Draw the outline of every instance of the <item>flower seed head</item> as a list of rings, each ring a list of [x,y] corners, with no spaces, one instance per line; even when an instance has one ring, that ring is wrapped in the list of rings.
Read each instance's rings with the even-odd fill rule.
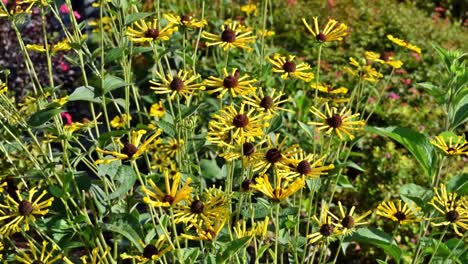
[[[288,73],[291,73],[296,71],[296,65],[295,63],[290,61],[286,61],[283,65],[283,70]]]
[[[274,104],[273,99],[273,98],[269,96],[265,96],[261,101],[259,105],[266,110],[267,110],[273,107]]]
[[[320,42],[325,42],[327,40],[327,36],[321,32],[320,33],[316,35],[316,40]]]
[[[243,149],[243,155],[246,156],[250,156],[255,152],[255,148],[253,144],[249,142],[245,142],[242,147]]]
[[[171,81],[170,86],[170,88],[174,91],[180,91],[184,88],[184,84],[183,80],[178,77],[173,77],[175,78]]]
[[[191,19],[191,15],[185,14],[180,17],[182,23],[186,22],[184,23],[186,23],[190,21]]]
[[[203,205],[202,201],[198,200],[195,200],[191,203],[190,208],[192,213],[201,214],[203,212],[204,208],[204,203]]]
[[[162,201],[165,202],[169,202],[167,203],[172,204],[174,201],[174,197],[173,197],[170,195],[166,194],[163,198]]]
[[[152,28],[148,29],[145,33],[145,37],[154,39],[158,38],[160,33],[159,30]]]
[[[250,190],[250,186],[255,183],[252,180],[248,179],[247,179],[243,181],[241,185],[243,191],[248,191]]]
[[[281,152],[277,149],[276,148],[272,148],[267,151],[265,155],[266,160],[271,163],[275,163],[281,160],[282,158]]]
[[[245,128],[249,123],[249,119],[247,115],[243,114],[239,114],[234,117],[232,122],[235,127],[240,128]]]
[[[230,76],[232,75],[225,77],[223,81],[223,85],[224,87],[229,89],[237,87],[239,83],[238,84],[238,79],[234,76]]]
[[[329,118],[326,119],[326,124],[333,128],[338,128],[342,125],[343,121],[341,116],[337,114],[335,114]]]
[[[355,221],[353,217],[350,215],[345,216],[342,220],[341,223],[343,226],[344,227],[349,229],[354,227],[355,225]]]
[[[144,257],[148,259],[152,259],[152,257],[158,254],[158,250],[155,245],[149,244],[144,248],[143,257]]]
[[[296,170],[297,168],[297,172],[298,172],[303,175],[306,175],[312,171],[311,164],[306,160],[304,160],[298,163]]]
[[[320,228],[319,232],[321,233],[319,234],[323,234],[322,235],[327,237],[332,235],[334,230],[334,229],[333,225],[329,224],[323,224]]]
[[[25,216],[27,216],[31,214],[33,210],[33,208],[32,203],[26,200],[24,200],[19,203],[19,205],[18,210],[20,215]]]
[[[384,61],[389,61],[390,59],[390,52],[383,52],[381,53],[379,58]]]
[[[404,212],[398,211],[394,214],[395,219],[396,217],[398,221],[402,221],[406,219],[406,214]]]
[[[224,42],[232,43],[236,41],[236,33],[235,31],[228,28],[227,28],[222,32],[221,39]]]
[[[453,223],[457,221],[460,217],[460,215],[456,210],[452,210],[446,213],[446,220],[449,221]]]
[[[138,150],[138,148],[134,145],[128,142],[127,141],[124,145],[124,148],[122,149],[122,153],[128,156],[129,159],[133,157],[133,156]]]

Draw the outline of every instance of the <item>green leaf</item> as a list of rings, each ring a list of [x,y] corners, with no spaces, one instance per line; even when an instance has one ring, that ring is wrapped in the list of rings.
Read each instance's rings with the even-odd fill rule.
[[[451,119],[451,128],[455,129],[468,121],[468,94],[465,94],[463,98],[459,99],[458,103],[454,106],[453,112],[453,116]]]
[[[28,123],[29,125],[33,127],[37,127],[41,126],[56,115],[62,112],[64,112],[64,110],[56,108],[54,109],[44,109],[39,111],[35,113],[29,118]]]
[[[123,56],[125,49],[124,47],[116,47],[118,48],[113,48],[105,52],[105,63],[109,63],[119,59]]]
[[[143,252],[143,248],[141,244],[139,242],[140,239],[137,233],[128,223],[123,223],[121,222],[117,224],[100,223],[103,230],[112,232],[117,233],[123,236],[133,243],[133,245],[137,247],[139,251]]]
[[[282,127],[283,119],[281,115],[278,115],[272,119],[270,123],[269,127],[267,131],[267,135],[269,133],[273,133],[277,131]]]
[[[195,105],[191,105],[182,110],[181,117],[183,119],[189,117],[195,113],[203,104],[202,102],[201,104]]]
[[[307,125],[300,121],[298,121],[299,126],[306,132],[311,139],[315,138],[314,137],[310,129]]]
[[[401,187],[400,190],[400,195],[405,202],[411,201],[417,205],[422,208],[425,208],[433,196],[433,192],[430,190],[416,184],[410,183],[411,184],[406,184]]]
[[[447,184],[447,187],[448,191],[457,193],[461,196],[466,195],[468,195],[468,173],[464,173],[462,174],[461,174],[451,178]]]
[[[156,120],[156,125],[164,131],[165,133],[174,138],[175,136],[175,130],[174,125],[166,121],[162,120],[158,120],[157,122]]]
[[[119,77],[117,77],[113,75],[106,75],[105,80],[104,78],[103,90],[104,94],[119,88],[123,87],[127,85],[124,80]]]
[[[119,184],[118,188],[112,193],[109,195],[107,199],[109,200],[117,198],[121,198],[131,189],[132,189],[137,178],[137,176],[135,172],[131,166],[123,165],[121,165],[117,171],[117,172],[114,179],[115,180],[120,183]]]
[[[203,176],[203,178],[207,179],[220,178],[224,175],[222,170],[217,164],[215,160],[202,159],[200,162],[200,168],[202,172]]]
[[[401,250],[391,236],[384,232],[380,230],[373,228],[358,228],[353,235],[346,237],[345,241],[349,242],[350,241],[354,241],[374,245],[383,249],[385,253],[391,256],[398,262],[399,262],[402,254]]]
[[[136,21],[138,21],[150,16],[154,14],[155,13],[149,12],[140,12],[138,13],[131,14],[127,16],[126,15],[125,21],[125,25],[128,25]]]
[[[101,99],[100,98],[96,98],[94,91],[94,87],[88,86],[81,86],[77,88],[70,94],[70,95],[68,99],[70,101],[88,101],[97,103],[101,103]]]
[[[249,237],[244,237],[230,242],[225,245],[225,250],[216,258],[217,262],[218,263],[222,263],[224,262],[229,258],[247,246],[251,238]]]
[[[382,136],[386,136],[391,138],[401,144],[407,149],[409,150],[419,163],[425,172],[426,176],[432,176],[433,172],[435,159],[433,146],[432,146],[424,135],[413,130],[408,128],[394,127],[381,128],[377,127],[372,127],[370,126],[365,128],[367,132],[375,133]]]

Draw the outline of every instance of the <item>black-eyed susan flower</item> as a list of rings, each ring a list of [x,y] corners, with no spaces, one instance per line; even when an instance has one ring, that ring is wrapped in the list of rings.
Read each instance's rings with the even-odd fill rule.
[[[231,145],[227,148],[223,148],[222,151],[223,151],[219,156],[229,161],[236,160],[242,158],[244,164],[252,164],[253,159],[256,152],[261,146],[265,141],[266,140],[263,140],[259,142],[245,142],[241,144],[237,144]]]
[[[350,74],[350,75],[355,76],[362,80],[365,80],[371,82],[376,82],[383,77],[383,75],[370,65],[364,64],[361,65],[357,60],[351,57],[349,58],[351,66],[355,66],[352,68],[348,67],[344,67],[344,70]]]
[[[339,201],[338,204],[339,211],[339,215],[332,214],[329,210],[329,215],[338,223],[340,223],[339,232],[342,235],[347,236],[352,234],[356,229],[359,226],[368,224],[369,222],[363,220],[372,213],[370,210],[359,216],[354,216],[355,210],[355,206],[352,206],[350,210],[346,213],[342,205],[341,201]]]
[[[215,34],[207,32],[202,32],[202,37],[209,41],[205,45],[210,46],[218,45],[226,51],[236,47],[239,48],[245,49],[250,52],[253,49],[248,45],[256,41],[256,36],[251,36],[252,30],[249,29],[238,24],[239,22],[235,21],[230,23],[221,25],[221,30],[222,30],[221,34]]]
[[[120,151],[111,151],[102,149],[98,147],[96,150],[100,153],[104,154],[108,154],[113,156],[112,158],[102,159],[95,161],[96,164],[107,164],[119,160],[135,160],[141,156],[148,148],[149,144],[159,136],[161,135],[162,131],[158,129],[142,144],[142,137],[148,132],[145,130],[132,131],[131,134],[130,140],[123,143],[119,141],[118,142],[120,146]]]
[[[159,149],[160,153],[164,153],[166,155],[170,158],[174,157],[180,149],[182,149],[184,144],[184,140],[180,139],[180,140],[174,138],[170,138],[164,143],[160,146],[159,145]]]
[[[4,10],[4,8],[0,8],[0,17],[6,17],[21,14],[31,14],[34,3],[24,4],[23,4],[18,1],[12,1],[9,5],[8,1],[5,5],[7,10]]]
[[[341,223],[333,222],[333,218],[330,215],[327,205],[323,204],[321,210],[319,218],[313,215],[313,220],[319,227],[318,231],[312,233],[306,236],[308,237],[310,245],[311,244],[318,242],[322,240],[331,240],[334,236],[339,234],[338,228],[341,228]]]
[[[324,165],[324,161],[326,157],[326,154],[319,158],[312,154],[307,154],[303,151],[299,151],[301,152],[295,153],[292,157],[292,161],[289,165],[289,171],[285,172],[288,178],[294,177],[303,176],[311,178],[319,178],[320,176],[327,175],[329,170],[334,168],[334,164]]]
[[[289,170],[289,166],[293,161],[293,155],[299,151],[300,151],[297,144],[287,147],[286,144],[286,138],[280,139],[280,135],[276,133],[274,141],[271,137],[267,137],[267,147],[261,151],[254,154],[254,159],[253,161],[254,165],[253,169],[255,172],[259,172],[259,174],[265,174],[272,166],[276,171],[280,171],[284,172]]]
[[[71,49],[71,47],[68,41],[66,39],[55,44],[49,44],[48,49],[49,47],[49,52],[52,54],[54,54],[58,52],[67,51]],[[29,44],[25,47],[29,50],[39,52],[45,52],[47,51],[45,45]]]
[[[262,89],[258,89],[258,93],[254,94],[250,96],[243,96],[244,103],[256,108],[257,111],[263,112],[271,116],[276,115],[279,111],[283,111],[293,113],[293,111],[287,108],[281,107],[281,105],[291,100],[281,91],[275,95],[277,89],[272,89],[270,93],[266,95]]]
[[[421,210],[422,209],[413,204],[404,203],[400,200],[398,200],[396,205],[394,201],[388,201],[380,203],[377,208],[376,214],[387,218],[397,222],[402,225],[421,221],[422,219],[418,215]]]
[[[217,98],[222,98],[228,91],[232,98],[236,97],[240,95],[249,95],[255,93],[256,89],[252,84],[256,82],[256,79],[251,79],[249,75],[245,74],[241,77],[240,71],[234,67],[230,75],[225,67],[223,70],[224,75],[223,79],[217,77],[211,76],[207,78],[204,82],[205,85],[214,89],[207,90],[209,94],[215,93],[219,93]]]
[[[437,226],[446,226],[450,225],[453,229],[457,235],[461,236],[465,233],[459,229],[468,230],[468,202],[466,197],[457,197],[457,193],[448,193],[445,184],[440,184],[440,191],[434,188],[434,196],[430,203],[443,217],[435,218],[430,220],[440,221],[438,223],[432,222],[432,225]]]
[[[264,220],[260,221],[252,221],[249,229],[247,226],[247,221],[243,220],[241,220],[237,221],[233,229],[237,239],[239,239],[244,237],[248,237],[255,238],[253,237],[262,238],[266,237],[268,229],[269,223],[269,217],[267,216]]]
[[[187,203],[177,205],[174,209],[174,219],[175,223],[185,223],[189,224],[188,229],[194,227],[194,223],[200,226],[213,226],[216,220],[219,219],[228,218],[230,205],[229,200],[229,196],[220,189],[213,187],[204,190],[203,195],[201,200],[198,196],[189,198]]]
[[[392,35],[389,34],[388,36],[387,34],[387,38],[394,43],[399,46],[401,46],[408,49],[409,50],[413,51],[419,54],[421,54],[421,49],[418,47],[409,43],[408,42],[401,39],[397,38]]]
[[[312,83],[314,82],[310,83],[310,87],[319,91],[320,93],[321,94],[317,98],[319,102],[324,103],[328,102],[330,104],[338,104],[345,103],[350,101],[350,98],[345,96],[348,92],[347,88],[342,86],[338,87],[333,86],[332,84],[322,83]]]
[[[341,41],[347,34],[347,27],[344,23],[339,23],[334,19],[330,18],[324,28],[320,30],[318,23],[318,17],[313,17],[314,28],[310,27],[305,18],[302,19],[302,21],[308,30],[319,43],[338,41]]]
[[[205,223],[201,225],[196,224],[194,221],[193,225],[195,234],[185,233],[181,235],[181,237],[189,240],[206,241],[211,241],[215,240],[218,235],[224,227],[227,220],[226,218],[217,218],[212,225],[208,225]]]
[[[94,120],[90,121],[90,120],[85,119],[81,122],[73,122],[69,124],[64,125],[63,130],[64,128],[64,133],[68,136],[70,136],[77,131],[94,127],[98,124],[97,119],[100,117],[101,113],[99,113]]]
[[[164,77],[164,75],[157,72],[156,74],[160,81],[152,80],[150,82],[153,86],[149,87],[157,94],[168,94],[170,99],[173,100],[176,95],[185,96],[183,97],[188,98],[195,93],[200,90],[204,90],[205,86],[201,83],[196,83],[197,79],[201,78],[199,74],[195,74],[191,71],[180,70],[174,77],[171,73],[167,73]]]
[[[164,170],[165,187],[165,191],[163,191],[154,183],[152,179],[148,179],[148,184],[151,188],[151,189],[145,186],[141,187],[142,191],[147,195],[143,199],[144,202],[154,207],[169,207],[173,206],[186,199],[189,198],[193,188],[189,186],[192,180],[191,178],[188,178],[181,188],[180,186],[181,180],[181,173],[177,173],[172,179],[172,185],[170,182],[170,174],[168,169]]]
[[[133,26],[127,27],[127,31],[126,34],[132,42],[139,43],[151,42],[160,40],[165,41],[169,40],[171,35],[178,30],[178,27],[174,27],[171,23],[161,29],[158,24],[158,20],[153,18],[152,22],[147,22],[143,20],[138,21],[133,23]]]
[[[170,14],[163,14],[163,17],[171,24],[180,26],[188,28],[201,28],[207,25],[207,21],[205,19],[199,20],[198,20],[191,15],[190,14],[186,14],[179,16],[180,15]]]
[[[271,199],[275,202],[280,202],[288,198],[294,194],[305,186],[305,177],[298,177],[292,181],[288,180],[280,173],[278,173],[276,179],[274,186],[270,183],[269,178],[267,174],[259,175],[255,180],[255,184],[251,185],[250,187],[262,193]]]
[[[287,57],[283,57],[279,54],[275,54],[272,58],[268,57],[268,61],[274,65],[272,71],[276,73],[281,73],[281,79],[297,78],[302,80],[306,82],[310,82],[314,76],[311,70],[311,66],[306,63],[302,63],[298,64],[294,62],[295,56],[291,55]]]
[[[247,14],[248,17],[249,15],[253,13],[255,16],[257,13],[257,6],[254,4],[245,4],[247,5],[242,5],[240,8],[241,11]]]
[[[163,172],[171,163],[171,158],[166,155],[166,154],[158,152],[156,152],[152,154],[151,164],[151,168],[152,170],[156,170],[158,172]]]
[[[169,252],[174,249],[168,242],[168,238],[164,235],[162,235],[155,241],[151,243],[144,245],[142,241],[140,241],[143,246],[143,251],[136,255],[131,255],[127,253],[123,253],[119,256],[123,259],[132,259],[137,261],[137,263],[142,264],[150,262],[150,263],[154,263],[154,261],[159,260],[165,254]]]
[[[36,246],[34,241],[28,241],[30,250],[19,250],[15,256],[15,260],[19,262],[16,263],[32,264],[41,263],[53,264],[61,260],[68,264],[72,264],[72,262],[60,254],[58,254],[57,249],[58,249],[57,245],[53,244],[52,247],[48,247],[48,243],[44,240],[41,247]]]
[[[207,141],[220,145],[222,147],[231,146],[235,143],[240,144],[247,142],[252,142],[263,136],[263,128],[268,125],[265,120],[270,118],[261,113],[256,113],[254,109],[246,109],[246,105],[242,104],[238,110],[234,105],[230,105],[220,110],[220,112],[213,115],[208,127]],[[226,134],[229,134],[230,142],[222,141]]]
[[[435,146],[446,154],[449,155],[464,155],[468,156],[468,143],[464,138],[463,136],[460,136],[445,134],[444,133],[440,135],[435,137],[434,139],[430,141],[431,144]]]
[[[28,191],[28,195],[25,196],[17,189],[15,198],[10,194],[6,195],[6,200],[0,203],[0,221],[1,225],[0,230],[0,234],[8,236],[21,230],[28,231],[29,229],[30,223],[35,221],[36,217],[46,215],[49,211],[48,207],[52,205],[54,198],[50,198],[40,201],[48,194],[45,190],[38,196],[34,199],[35,195],[38,191],[37,187],[33,187]]]
[[[381,63],[379,64],[384,64],[389,65],[395,69],[398,69],[402,67],[403,63],[403,62],[399,60],[395,60],[393,56],[391,56],[389,52],[384,52],[380,54],[374,52],[368,51],[364,52],[364,54],[367,61]]]
[[[151,106],[149,114],[151,117],[155,117],[160,118],[164,117],[164,116],[166,112],[164,107],[162,101],[161,102],[153,104]]]
[[[132,120],[132,116],[128,114],[124,113],[123,114],[119,116],[115,116],[111,121],[110,124],[112,128],[121,128],[127,125]]]
[[[350,130],[360,130],[364,128],[365,122],[361,120],[353,120],[361,114],[357,113],[353,115],[350,110],[345,107],[343,107],[340,112],[336,107],[329,107],[328,103],[325,103],[325,114],[321,112],[321,111],[314,107],[311,108],[310,112],[319,118],[320,122],[312,121],[314,122],[308,122],[308,124],[315,125],[320,130],[326,129],[326,134],[331,134],[329,133],[335,132],[341,140],[345,140],[344,134],[349,137],[350,140],[354,139],[354,135],[350,134]]]

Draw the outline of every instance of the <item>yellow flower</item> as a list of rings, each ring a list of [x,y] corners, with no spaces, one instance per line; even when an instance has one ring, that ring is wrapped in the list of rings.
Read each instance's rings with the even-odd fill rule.
[[[299,176],[305,176],[311,178],[318,178],[323,175],[327,175],[329,170],[334,168],[334,164],[324,165],[323,161],[326,159],[326,154],[317,159],[313,154],[307,154],[303,151],[298,152],[293,155],[292,162],[289,164],[290,170],[289,172],[285,172],[287,178],[293,178]]]
[[[66,104],[68,101],[69,97],[68,95],[66,96],[52,100],[55,102],[59,104],[61,105],[59,106],[62,106]]]
[[[260,37],[271,37],[276,35],[275,31],[266,29],[265,30],[261,29],[257,31],[257,35]]]
[[[245,4],[247,5],[242,5],[240,8],[241,11],[247,14],[247,16],[250,16],[251,13],[254,13],[255,16],[257,13],[257,8],[255,4]]]
[[[391,41],[399,46],[401,46],[415,52],[419,54],[421,54],[421,50],[420,48],[405,41],[401,39],[397,38],[392,35],[387,35],[387,38]]]
[[[101,2],[102,1],[98,0],[94,2],[93,2],[91,6],[95,8],[99,8],[101,6]],[[106,3],[110,3],[113,1],[111,0],[103,0],[106,2],[102,4],[104,4],[104,7]]]
[[[252,222],[251,226],[248,230],[247,227],[247,222],[243,220],[239,220],[234,227],[234,232],[236,235],[237,239],[239,239],[245,237],[252,237],[265,238],[267,234],[269,222],[269,218],[267,215],[263,221],[253,222]]]
[[[142,145],[141,142],[143,135],[147,133],[145,130],[131,131],[131,139],[123,144],[119,141],[120,148],[121,148],[120,152],[116,151],[112,151],[104,150],[98,147],[96,150],[100,153],[104,154],[108,154],[113,156],[113,158],[95,160],[95,164],[107,164],[119,160],[135,160],[139,158],[147,149],[150,143],[157,137],[161,135],[162,131],[158,128]]]
[[[283,138],[280,142],[279,134],[276,134],[274,142],[271,137],[267,137],[267,148],[260,152],[254,153],[253,162],[254,166],[253,168],[254,172],[259,172],[259,174],[264,174],[272,167],[277,171],[286,172],[284,171],[289,171],[290,165],[293,161],[292,156],[299,151],[297,144],[287,147],[285,146],[286,142],[286,138]]]
[[[403,64],[403,62],[399,60],[395,60],[393,56],[390,56],[386,53],[378,54],[374,52],[367,51],[363,53],[367,61],[376,62],[377,62],[381,64],[385,64],[389,65],[394,68],[397,69],[401,68],[401,67]]]
[[[308,239],[310,244],[320,241],[324,239],[330,239],[335,235],[339,234],[338,228],[341,228],[341,224],[333,222],[333,218],[330,215],[327,205],[323,204],[322,207],[320,214],[320,218],[318,219],[315,215],[313,218],[314,222],[319,226],[319,230],[315,232],[308,235],[307,236]]]
[[[169,174],[169,170],[166,169],[164,172],[165,184],[165,192],[161,191],[153,181],[152,179],[148,179],[148,183],[153,190],[148,189],[146,186],[142,186],[142,191],[147,195],[143,199],[144,202],[154,207],[171,207],[188,198],[193,188],[189,186],[192,180],[191,178],[188,178],[183,186],[179,189],[181,175],[178,173],[173,177],[172,186],[170,183]]]
[[[187,14],[179,16],[174,14],[164,14],[163,16],[170,24],[183,26],[189,28],[202,28],[202,27],[207,25],[207,21],[205,19],[201,20],[199,20],[195,19],[192,15]]]
[[[110,124],[112,128],[121,128],[127,125],[132,119],[131,115],[124,113],[120,116],[116,116],[111,120]]]
[[[227,106],[218,113],[213,115],[212,119],[209,123],[207,136],[207,140],[213,143],[217,144],[221,147],[227,147],[232,148],[233,143],[242,144],[245,142],[253,141],[257,138],[261,138],[263,135],[263,129],[267,124],[264,120],[268,118],[263,114],[254,113],[255,109],[245,110],[245,105],[241,104],[239,111],[232,105]],[[225,142],[225,138],[230,140]]]
[[[282,74],[281,77],[283,79],[293,78],[297,78],[310,83],[314,76],[312,72],[310,72],[311,68],[308,64],[304,63],[297,64],[293,62],[295,56],[289,54],[288,58],[279,56],[281,54],[275,54],[272,58],[268,57],[268,59],[273,65],[273,72]]]
[[[30,250],[20,250],[15,257],[15,260],[19,263],[29,264],[42,263],[52,264],[61,260],[63,260],[67,263],[72,263],[68,259],[64,258],[61,254],[55,254],[58,248],[54,243],[51,249],[47,247],[48,243],[45,241],[42,242],[42,248],[38,248],[34,243],[36,243],[30,240],[28,242]]]
[[[91,252],[90,264],[99,264],[104,262],[107,257],[105,256],[111,255],[109,247],[106,247],[104,253],[101,253],[98,247],[95,247]],[[83,256],[80,258],[83,264],[88,264],[88,256]]]
[[[443,134],[440,135],[435,137],[434,140],[430,141],[431,145],[432,144],[441,150],[448,155],[463,155],[468,156],[468,143],[464,138],[463,136],[459,136],[453,135],[446,136]]]
[[[347,88],[342,86],[337,88],[330,84],[323,83],[319,83],[317,84],[312,82],[310,85],[311,88],[316,89],[322,93],[327,97],[320,97],[320,96],[316,99],[321,103],[339,104],[349,102],[350,99],[345,97],[346,93],[347,95],[348,90]]]
[[[155,263],[154,261],[160,259],[165,254],[173,250],[172,246],[167,243],[169,239],[165,235],[161,235],[154,244],[150,243],[144,246],[143,252],[138,255],[130,255],[126,253],[123,253],[119,256],[123,259],[133,259],[137,261],[137,263],[142,264],[150,262],[151,263]]]
[[[34,3],[29,3],[29,5],[25,4],[26,5],[23,5],[19,2],[17,2],[7,6],[7,10],[5,11],[3,7],[2,9],[0,4],[0,17],[5,17],[12,16],[20,14],[30,14],[32,13],[32,9],[34,5]]]
[[[251,85],[257,81],[256,79],[250,79],[249,80],[250,76],[246,74],[241,77],[238,69],[234,68],[230,75],[225,67],[223,70],[224,78],[222,79],[212,76],[208,77],[204,82],[205,86],[214,87],[214,89],[207,90],[209,94],[218,93],[218,98],[222,98],[228,91],[232,99],[240,95],[248,95],[252,94],[256,91],[256,87]]]
[[[3,251],[4,247],[2,242],[0,242],[0,251],[1,252]],[[3,254],[1,253],[0,252],[0,258],[1,260],[3,258]]]
[[[3,193],[4,189],[4,187],[6,187],[8,183],[9,182],[4,181],[6,182],[0,183],[0,194]]]
[[[237,144],[231,145],[230,146],[226,148],[222,148],[223,153],[220,153],[219,156],[229,161],[236,160],[242,157],[243,159],[243,165],[252,164],[256,150],[266,141],[264,140],[263,140],[257,143],[249,142],[245,142],[241,144]]]
[[[252,94],[252,97],[247,96],[243,95],[244,103],[249,105],[255,107],[257,111],[259,111],[271,116],[276,115],[278,111],[283,111],[293,113],[295,112],[291,110],[280,106],[282,104],[291,101],[281,90],[275,97],[276,90],[272,89],[269,95],[264,95],[263,89],[259,89],[258,94]]]
[[[398,199],[397,205],[392,201],[383,202],[378,205],[377,209],[376,214],[390,219],[397,222],[402,225],[414,222],[418,222],[422,220],[417,214],[421,211],[421,208],[417,207],[413,204],[409,204],[405,203],[402,206],[402,201]]]
[[[165,114],[165,110],[162,101],[161,102],[153,104],[151,106],[149,115],[152,117],[163,118]]]
[[[171,158],[169,157],[165,154],[157,152],[158,153],[154,153],[151,160],[151,169],[155,170],[158,172],[163,172],[171,163]]]
[[[40,200],[48,193],[44,190],[36,199],[33,200],[34,196],[37,192],[37,187],[32,187],[25,198],[19,190],[16,193],[16,201],[9,193],[6,197],[6,200],[0,204],[0,234],[8,236],[22,230],[28,231],[30,222],[36,221],[36,216],[42,216],[48,213],[48,207],[50,207],[54,199],[55,198],[49,198],[43,201]]]
[[[64,132],[69,135],[70,135],[79,130],[86,129],[94,127],[98,124],[97,120],[100,116],[103,113],[99,113],[96,117],[96,119],[91,121],[87,120],[83,120],[83,122],[73,122],[69,125],[65,125],[64,128]]]
[[[94,29],[91,31],[95,33],[100,32],[101,28],[101,25],[100,25],[102,22],[102,27],[104,31],[105,32],[109,32],[112,30],[113,24],[112,24],[115,19],[115,17],[113,17],[103,16],[102,19],[95,19],[89,20],[88,25],[92,28]]]
[[[342,141],[344,138],[343,133],[348,136],[350,140],[354,139],[354,135],[350,134],[350,130],[360,130],[364,128],[365,122],[361,120],[354,121],[353,119],[359,116],[359,113],[351,114],[351,110],[346,110],[346,107],[343,107],[340,112],[336,107],[329,108],[328,103],[325,103],[326,114],[323,114],[321,111],[314,107],[311,108],[310,112],[319,118],[322,122],[308,122],[308,124],[319,126],[317,128],[320,130],[326,129],[326,134],[330,134],[334,131]]]
[[[318,17],[313,17],[314,24],[314,28],[310,27],[305,18],[302,19],[302,21],[308,30],[318,42],[323,43],[323,42],[342,41],[343,37],[347,35],[347,26],[342,23],[338,24],[338,22],[334,19],[329,19],[325,27],[321,30],[318,25]]]
[[[207,42],[206,45],[209,46],[218,45],[224,49],[225,51],[236,47],[244,49],[248,51],[252,51],[252,48],[247,45],[255,42],[256,36],[248,36],[252,34],[251,30],[239,25],[237,22],[233,22],[226,25],[221,25],[222,33],[220,34],[215,34],[207,32],[202,32],[202,37],[213,42]]]
[[[166,155],[170,158],[174,157],[177,153],[182,147],[184,144],[184,142],[181,138],[180,140],[174,139],[169,139],[168,141],[158,148],[160,153],[164,153]]]
[[[351,57],[348,59],[350,60],[350,64],[356,68],[344,67],[345,71],[354,76],[356,76],[364,80],[366,80],[370,82],[375,82],[379,79],[383,77],[383,75],[370,65],[366,65],[366,64],[361,65],[357,60]]]
[[[138,43],[142,43],[155,41],[160,40],[167,41],[173,33],[179,29],[171,24],[166,26],[161,29],[158,25],[158,20],[153,18],[152,22],[146,22],[142,20],[133,23],[135,28],[127,27],[127,32],[126,34],[132,42]]]
[[[54,54],[58,52],[71,50],[71,47],[68,41],[67,40],[63,40],[53,45],[51,44],[49,44],[49,52],[52,54]],[[45,46],[41,45],[33,44],[29,44],[25,47],[29,50],[40,52],[46,52],[46,50]]]
[[[468,230],[468,206],[466,197],[457,198],[457,193],[448,193],[445,185],[440,183],[440,192],[434,187],[434,196],[430,203],[443,217],[435,218],[432,220],[443,220],[438,223],[432,223],[432,225],[437,226],[443,226],[451,225],[457,235],[463,236],[463,232],[460,232],[459,228],[466,230]]]
[[[226,218],[216,218],[213,225],[209,225],[205,224],[203,225],[198,225],[197,223],[193,223],[193,227],[195,227],[196,235],[187,234],[183,234],[180,236],[186,239],[201,241],[213,241],[218,235],[223,228],[227,220]]]
[[[9,90],[8,89],[7,83],[4,83],[0,78],[0,95],[5,93]]]
[[[348,213],[345,213],[345,211],[343,208],[341,201],[338,202],[339,212],[339,216],[337,216],[330,212],[328,212],[331,217],[339,223],[341,224],[340,228],[339,229],[339,234],[341,234],[345,236],[351,235],[356,229],[359,226],[368,224],[369,222],[365,221],[361,221],[372,213],[370,210],[366,212],[360,216],[356,217],[354,214],[355,206],[352,206]]]
[[[288,198],[294,194],[305,186],[305,177],[300,177],[291,182],[292,181],[285,180],[285,177],[280,173],[278,172],[275,186],[272,186],[270,182],[267,174],[262,174],[264,175],[258,176],[255,180],[255,184],[251,185],[251,188],[261,192],[267,196],[271,199],[276,202],[280,202]]]
[[[205,89],[202,83],[194,83],[197,79],[201,78],[199,74],[194,74],[190,71],[181,70],[173,77],[171,73],[167,73],[166,76],[163,75],[158,72],[155,74],[159,77],[159,81],[152,80],[149,82],[155,86],[151,86],[151,89],[155,90],[155,94],[168,94],[171,100],[173,100],[177,94],[181,95],[188,99],[191,95],[195,94],[196,91]]]

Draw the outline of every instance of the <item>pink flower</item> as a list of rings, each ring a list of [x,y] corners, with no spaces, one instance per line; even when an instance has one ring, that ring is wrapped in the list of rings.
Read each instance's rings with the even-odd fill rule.
[[[78,20],[82,17],[81,16],[77,11],[73,11],[73,13],[76,19]]]
[[[389,159],[391,158],[391,154],[390,153],[386,153],[385,156],[388,160]]]
[[[371,104],[375,102],[376,101],[375,98],[371,97],[368,98],[368,103],[372,103]]]
[[[406,70],[402,69],[399,69],[395,70],[395,73],[401,75],[405,74],[408,72]]]
[[[61,116],[66,126],[67,125],[71,125],[72,123],[72,117],[70,113],[66,112],[63,112],[62,111]]]
[[[60,61],[60,65],[59,66],[62,72],[68,72],[70,68],[68,64],[66,62],[62,61]]]
[[[438,6],[439,7],[435,7],[435,11],[438,12],[443,12],[446,10],[442,7]]]
[[[293,6],[297,4],[297,1],[295,0],[288,0],[287,2],[288,6]]]
[[[399,98],[401,97],[397,94],[393,92],[391,92],[387,95],[390,99],[395,100],[401,99]]]
[[[412,81],[411,79],[407,78],[403,79],[402,78],[401,82],[406,85],[411,85]]]
[[[71,11],[67,8],[69,7],[65,4],[63,4],[59,7],[59,11],[63,14],[67,14]]]

